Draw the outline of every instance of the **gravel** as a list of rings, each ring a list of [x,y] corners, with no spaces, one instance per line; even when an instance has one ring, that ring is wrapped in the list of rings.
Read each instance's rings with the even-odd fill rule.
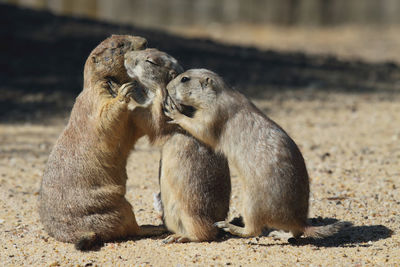
[[[162,266],[262,265],[331,266],[397,266],[400,261],[400,215],[400,96],[395,93],[364,92],[350,93],[330,91],[326,92],[308,88],[302,90],[271,93],[264,98],[256,99],[255,103],[290,134],[302,150],[311,177],[310,218],[314,218],[313,223],[327,223],[337,220],[351,221],[354,225],[339,234],[325,240],[314,241],[306,239],[296,245],[290,245],[286,239],[264,236],[253,238],[239,238],[225,237],[222,241],[197,243],[162,245],[161,240],[166,236],[107,243],[97,251],[84,253],[76,251],[72,244],[61,243],[48,236],[41,225],[37,211],[37,201],[42,173],[51,148],[62,129],[68,114],[45,125],[39,122],[31,123],[0,124],[0,240],[0,262],[4,265],[62,266],[66,265],[87,266],[119,265]],[[159,150],[142,139],[130,156],[128,166],[127,198],[132,204],[139,224],[160,224],[157,213],[152,206],[152,194],[158,190],[158,172]],[[240,185],[234,171],[232,177],[233,188],[230,217],[238,216],[240,208]]]

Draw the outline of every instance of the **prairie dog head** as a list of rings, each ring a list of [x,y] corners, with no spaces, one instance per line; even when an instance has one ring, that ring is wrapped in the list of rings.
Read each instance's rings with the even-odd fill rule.
[[[164,96],[166,84],[171,80],[184,71],[182,67],[181,67],[176,59],[166,53],[153,48],[143,50],[129,52],[125,54],[125,60],[124,64],[128,74],[131,78],[138,79],[146,87],[154,93],[158,90],[161,90]]]
[[[145,49],[147,43],[146,39],[138,36],[122,35],[112,35],[103,41],[92,50],[86,61],[84,69],[84,88],[82,96],[78,98],[83,98],[82,103],[89,111],[97,110],[96,106],[101,107],[111,99],[116,97],[120,93],[118,90],[121,85],[131,81],[131,79],[127,74],[124,65],[124,54],[130,51]]]
[[[130,78],[138,81],[144,87],[139,87],[132,93],[132,98],[135,102],[131,106],[141,107],[143,109],[137,109],[134,118],[138,125],[144,128],[151,141],[156,137],[158,138],[174,131],[176,127],[167,123],[167,119],[162,110],[162,104],[166,95],[166,85],[179,74],[183,72],[183,68],[181,67],[176,59],[164,52],[154,49],[147,49],[138,51],[132,51],[125,54],[125,59],[124,63],[126,71]],[[139,104],[138,98],[141,102]]]
[[[204,112],[209,112],[213,110],[216,111],[220,94],[226,87],[226,86],[222,78],[212,71],[205,69],[191,69],[179,75],[167,85],[167,90],[168,94],[173,100],[182,113],[191,118],[196,111]]]
[[[108,80],[108,79],[120,84],[127,83],[130,79],[124,67],[124,54],[130,51],[145,49],[147,43],[146,39],[138,36],[120,35],[113,35],[101,42],[90,54],[85,64],[84,75],[85,83],[96,82],[101,79]],[[92,87],[89,83],[87,87]]]

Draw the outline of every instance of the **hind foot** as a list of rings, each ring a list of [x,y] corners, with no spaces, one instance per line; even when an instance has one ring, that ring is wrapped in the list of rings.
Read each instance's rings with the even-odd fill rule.
[[[268,237],[274,238],[272,239],[277,240],[287,240],[294,237],[292,235],[290,232],[287,232],[276,230],[269,232]]]
[[[192,241],[189,238],[181,236],[182,235],[177,234],[173,234],[169,236],[162,241],[164,244],[179,243],[186,243]]]
[[[215,226],[221,229],[222,229],[227,232],[231,233],[233,235],[241,237],[251,237],[256,236],[259,234],[252,232],[254,231],[249,231],[249,229],[245,227],[242,227],[231,224],[227,221],[222,221],[214,223],[214,227]]]

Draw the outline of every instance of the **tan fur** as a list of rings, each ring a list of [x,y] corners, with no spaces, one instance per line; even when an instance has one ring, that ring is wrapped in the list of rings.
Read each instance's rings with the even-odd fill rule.
[[[173,57],[165,53],[153,48],[149,48],[144,50],[128,52],[125,56],[125,65],[126,71],[131,78],[140,81],[147,90],[143,95],[142,99],[144,103],[135,103],[136,107],[135,111],[132,115],[133,120],[138,122],[137,125],[149,138],[151,143],[156,143],[161,144],[168,138],[170,134],[177,131],[177,126],[167,123],[168,119],[164,114],[162,108],[162,104],[165,97],[166,85],[170,80],[183,71],[183,69]]]
[[[277,229],[289,231],[297,238],[304,234],[313,237],[324,237],[339,231],[343,224],[339,223],[334,226],[312,227],[307,225],[309,190],[309,180],[305,164],[301,153],[294,142],[283,129],[257,109],[248,99],[238,92],[228,88],[222,79],[216,73],[203,69],[193,69],[178,76],[168,84],[167,88],[169,96],[165,107],[167,115],[183,128],[216,151],[226,155],[230,165],[234,166],[239,172],[243,188],[242,194],[244,227],[235,226],[226,222],[218,222],[217,226],[242,237],[259,235],[266,226]],[[182,105],[192,106],[196,110],[192,118],[181,114]]]
[[[124,67],[124,54],[128,51],[146,48],[146,39],[139,37],[114,35],[98,45],[91,53],[86,62],[84,72],[84,89],[77,98],[72,110],[69,122],[58,139],[49,157],[43,177],[40,190],[39,211],[40,217],[46,231],[59,241],[76,243],[77,249],[89,249],[98,241],[105,241],[129,236],[155,234],[163,233],[162,227],[151,230],[139,227],[136,222],[132,207],[124,197],[127,177],[126,170],[127,157],[137,139],[145,134],[135,124],[128,109],[131,94],[139,84],[126,84],[130,79]]]
[[[136,51],[126,54],[125,65],[131,77],[137,78],[141,83],[154,93],[155,97],[149,109],[151,118],[147,130],[154,139],[164,138],[162,153],[162,157],[160,169],[160,183],[164,222],[168,229],[175,234],[167,238],[165,242],[209,241],[216,239],[217,229],[213,224],[217,221],[224,220],[228,214],[231,187],[230,182],[229,168],[226,160],[222,155],[218,155],[189,135],[177,132],[177,128],[165,123],[167,119],[162,111],[162,104],[165,94],[165,86],[173,77],[182,72],[182,68],[178,66],[176,60],[166,54],[155,49],[148,49],[140,51]]]

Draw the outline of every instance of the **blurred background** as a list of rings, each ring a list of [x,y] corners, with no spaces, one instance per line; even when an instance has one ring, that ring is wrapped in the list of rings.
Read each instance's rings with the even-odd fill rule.
[[[289,51],[304,51],[310,53],[326,53],[335,54],[341,57],[362,58],[372,61],[400,61],[400,33],[399,29],[400,19],[400,0],[283,0],[277,1],[269,0],[134,0],[3,0],[1,2],[8,3],[39,10],[48,10],[56,14],[85,17],[108,22],[129,24],[145,28],[166,30],[180,35],[192,37],[206,37],[226,43],[257,46],[256,47]]]
[[[102,40],[113,33],[142,35],[148,39],[150,47],[156,47],[171,54],[179,60],[185,68],[204,67],[218,72],[233,86],[252,97],[268,96],[277,92],[308,89],[350,91],[391,91],[399,89],[400,36],[400,0],[279,0],[118,0],[0,0],[0,26],[2,57],[0,78],[5,79],[0,88],[0,120],[8,120],[23,116],[34,116],[38,110],[35,103],[40,102],[42,111],[45,106],[53,114],[64,113],[69,110],[77,93],[81,90],[83,64],[90,51]]]

